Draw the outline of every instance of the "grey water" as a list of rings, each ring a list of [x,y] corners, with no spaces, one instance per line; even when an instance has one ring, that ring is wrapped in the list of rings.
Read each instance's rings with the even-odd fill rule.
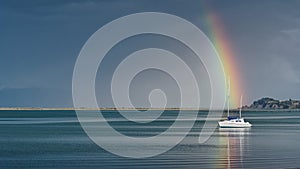
[[[252,129],[222,129],[216,128],[213,134],[207,142],[203,144],[198,144],[199,134],[206,118],[207,112],[200,111],[193,127],[189,133],[182,142],[165,153],[149,158],[135,159],[117,156],[101,148],[90,139],[81,127],[76,115],[75,111],[31,111],[0,111],[0,168],[173,168],[283,168],[300,168],[300,112],[279,111],[261,112],[242,112],[245,119],[253,124]],[[147,137],[154,136],[164,131],[173,124],[178,112],[169,110],[163,113],[160,118],[150,123],[135,123],[130,121],[126,121],[117,111],[108,111],[102,112],[105,118],[110,119],[109,124],[119,132],[130,137]],[[185,123],[189,121],[189,111],[185,111],[187,118],[181,122],[181,127],[185,127]],[[174,135],[179,135],[182,133],[174,133]]]

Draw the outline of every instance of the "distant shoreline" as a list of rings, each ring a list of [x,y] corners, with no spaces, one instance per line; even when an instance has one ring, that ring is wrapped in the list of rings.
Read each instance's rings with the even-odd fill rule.
[[[5,108],[7,107],[2,107],[0,110],[195,110],[208,111],[208,109],[203,109],[185,108],[39,108],[23,107],[17,108],[13,107],[9,108],[11,107]],[[220,111],[219,109],[218,111]]]
[[[49,111],[54,110],[52,111],[57,111],[61,110],[62,111],[67,110],[72,111],[81,110],[86,111],[99,110],[103,111],[116,110],[124,111],[137,110],[143,111],[148,110],[175,110],[198,111],[209,111],[208,109],[202,108],[204,109],[185,108],[45,108],[19,107],[2,107],[1,109],[0,107],[0,111],[7,110],[12,110],[10,111],[17,110],[24,110],[39,111],[46,110],[44,111]],[[245,111],[252,112],[254,111],[259,112],[267,112],[274,111],[279,112],[277,111],[286,112],[296,112],[300,111],[300,109],[242,109],[244,113]],[[227,111],[225,109],[223,110],[210,110],[210,111]],[[237,111],[240,109],[230,109],[230,111]]]
[[[267,112],[274,111],[279,112],[277,111],[286,112],[300,112],[300,100],[294,100],[290,99],[288,100],[282,101],[267,97],[265,97],[253,102],[254,103],[249,106],[243,106],[242,109],[243,112],[247,111],[254,112],[252,111],[261,112]],[[124,111],[141,110],[139,111],[152,110],[177,110],[196,111],[208,111],[210,109],[206,108],[202,108],[198,109],[194,108],[178,108],[174,107],[164,108],[146,108],[142,107],[136,108],[123,107],[119,108],[109,107],[91,108],[89,108],[81,107],[83,108],[65,107],[60,108],[48,107],[0,107],[0,111],[3,110],[33,110],[31,111],[38,110],[62,110],[60,111],[67,110],[74,111],[79,110],[88,111],[95,110],[112,111],[117,110]],[[210,110],[210,111],[223,111],[227,111],[227,109],[213,109],[215,110]],[[230,111],[239,111],[239,108],[231,108]]]

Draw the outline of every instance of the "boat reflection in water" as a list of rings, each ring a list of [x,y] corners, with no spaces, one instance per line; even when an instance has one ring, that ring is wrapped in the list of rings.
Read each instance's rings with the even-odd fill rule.
[[[218,131],[220,142],[219,142],[222,146],[220,154],[222,154],[223,157],[221,163],[222,168],[244,168],[243,162],[245,149],[247,148],[247,143],[248,145],[247,139],[250,134],[250,132],[251,128],[219,128]]]

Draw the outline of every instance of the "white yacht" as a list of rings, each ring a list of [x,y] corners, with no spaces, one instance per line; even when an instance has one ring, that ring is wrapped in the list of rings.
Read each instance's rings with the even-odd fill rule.
[[[237,117],[229,116],[229,99],[230,87],[230,83],[229,81],[228,90],[227,107],[227,119],[222,121],[220,121],[218,122],[220,127],[223,128],[245,128],[250,127],[253,125],[248,122],[246,122],[245,123],[244,118],[241,117],[242,101],[242,97],[241,95],[240,104],[239,117]]]
[[[246,122],[245,123],[244,118],[234,117],[235,118],[228,117],[228,119],[226,120],[220,121],[218,122],[220,127],[223,128],[245,128],[250,127],[253,125],[248,122]]]

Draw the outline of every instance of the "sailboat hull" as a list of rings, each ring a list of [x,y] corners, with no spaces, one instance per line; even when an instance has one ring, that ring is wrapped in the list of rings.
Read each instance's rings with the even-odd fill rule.
[[[237,122],[232,120],[228,121],[229,120],[223,120],[225,121],[220,121],[218,122],[220,127],[223,128],[248,128],[252,126],[249,122]]]

